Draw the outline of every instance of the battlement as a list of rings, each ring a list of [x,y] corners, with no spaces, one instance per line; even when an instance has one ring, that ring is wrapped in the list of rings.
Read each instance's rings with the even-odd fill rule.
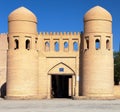
[[[0,50],[7,50],[8,48],[7,33],[0,33]]]
[[[0,38],[6,37],[7,35],[7,33],[0,33]]]
[[[40,32],[39,35],[71,35],[75,36],[76,35],[80,35],[80,32]]]
[[[7,35],[7,33],[0,33],[0,35]]]

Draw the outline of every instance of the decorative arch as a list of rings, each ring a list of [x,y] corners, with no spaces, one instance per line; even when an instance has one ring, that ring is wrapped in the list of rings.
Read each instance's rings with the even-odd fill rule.
[[[65,41],[64,44],[64,51],[68,51],[69,44],[67,44],[69,43]]]
[[[78,51],[78,42],[75,41],[73,44],[73,51]]]
[[[50,74],[54,75],[52,74],[58,74],[56,75],[60,74],[69,75],[74,75],[75,73],[73,69],[67,65],[62,62],[61,62],[57,64],[51,68],[48,72],[49,76]]]
[[[50,49],[50,44],[47,40],[45,43],[45,51],[49,51]]]
[[[54,44],[54,49],[57,53],[59,50],[59,42],[56,41]]]
[[[65,41],[64,44],[64,48],[68,48],[68,42]]]

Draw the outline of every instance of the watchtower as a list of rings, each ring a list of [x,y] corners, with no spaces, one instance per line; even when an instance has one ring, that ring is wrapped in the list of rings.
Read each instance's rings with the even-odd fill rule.
[[[113,58],[112,39],[112,19],[111,14],[101,7],[100,6],[96,6],[88,11],[85,15],[84,18],[84,33],[82,39],[83,46],[81,47],[83,48],[82,55],[82,73],[83,71],[82,78],[82,92],[83,96],[88,96],[97,97],[97,96],[101,97],[105,96],[110,97],[108,96],[113,96]]]
[[[37,35],[38,37],[37,31],[37,27],[36,29],[37,24],[37,20],[35,16],[32,12],[22,6],[11,13],[8,18],[8,37],[9,45],[8,52],[7,71],[7,98],[21,98],[28,97],[32,98],[37,96],[38,90],[38,68],[38,55],[37,51],[35,47],[37,42]]]

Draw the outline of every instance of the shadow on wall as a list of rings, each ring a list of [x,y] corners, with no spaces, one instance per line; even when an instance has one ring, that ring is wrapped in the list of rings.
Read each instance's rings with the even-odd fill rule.
[[[5,83],[1,86],[0,90],[1,94],[1,98],[5,98],[6,94],[6,83]]]
[[[82,79],[83,75],[82,70],[82,59],[83,53],[82,55],[83,51],[83,44],[84,40],[83,37],[83,33],[82,31],[80,35],[81,39],[80,37],[81,41],[80,39],[79,53],[80,58],[79,61],[80,64],[79,69],[80,70],[79,73],[79,96],[82,96],[82,89],[83,91],[82,86]]]

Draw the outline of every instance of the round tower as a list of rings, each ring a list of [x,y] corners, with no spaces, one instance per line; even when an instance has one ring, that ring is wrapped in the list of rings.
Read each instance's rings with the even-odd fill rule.
[[[94,97],[109,97],[113,96],[113,58],[112,39],[112,18],[110,13],[101,7],[100,6],[96,6],[88,11],[85,15],[84,18],[84,33],[82,39],[83,44],[82,47],[83,48],[82,53],[82,94],[83,96]]]
[[[38,92],[38,54],[36,49],[35,46],[38,34],[37,33],[37,20],[35,16],[32,12],[22,6],[11,13],[8,18],[8,38],[9,46],[8,50],[7,73],[7,98],[11,99],[18,98],[16,99],[30,98],[34,98],[37,96]]]

